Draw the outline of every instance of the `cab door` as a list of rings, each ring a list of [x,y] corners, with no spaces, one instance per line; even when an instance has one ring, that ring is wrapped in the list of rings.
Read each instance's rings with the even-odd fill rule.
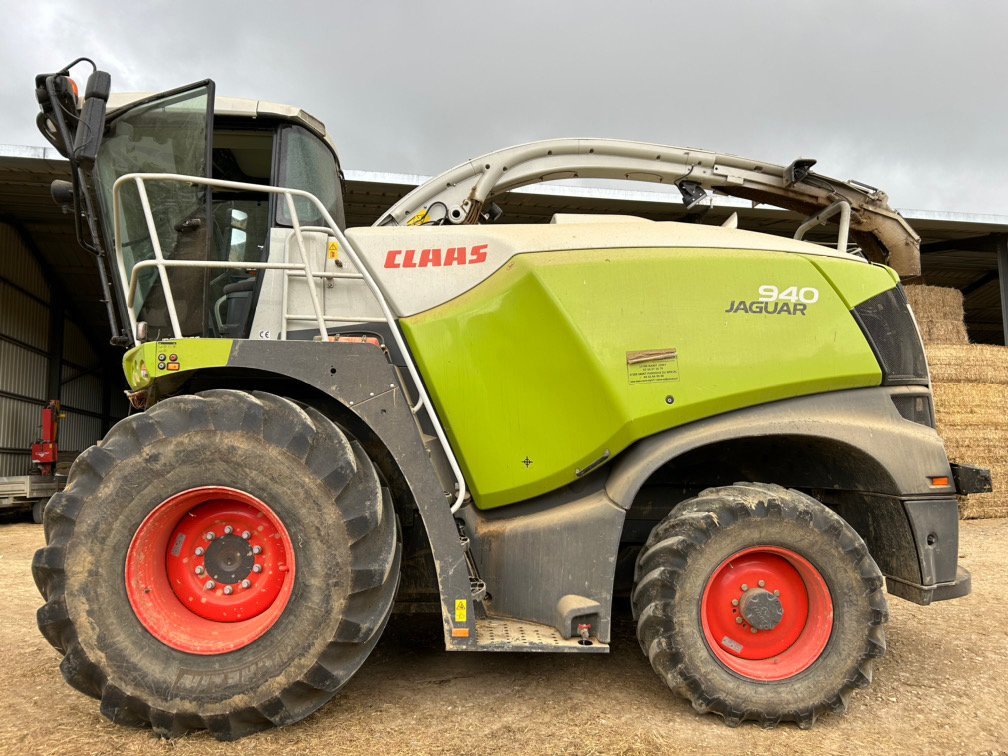
[[[202,177],[210,177],[213,124],[214,83],[208,80],[145,98],[109,114],[94,173],[102,208],[103,229],[111,250],[116,226],[113,205],[113,185],[118,178],[128,173],[160,173]],[[167,260],[207,260],[213,257],[213,221],[211,211],[211,190],[208,186],[184,182],[147,180],[146,193],[161,250]],[[211,310],[208,269],[194,267],[169,269],[168,278],[182,336],[207,336]],[[133,183],[121,190],[118,231],[123,251],[122,268],[128,284],[134,265],[140,261],[154,258],[154,248],[139,190]],[[166,299],[157,270],[149,269],[140,272],[134,305],[138,321],[147,321],[149,339],[173,337]]]

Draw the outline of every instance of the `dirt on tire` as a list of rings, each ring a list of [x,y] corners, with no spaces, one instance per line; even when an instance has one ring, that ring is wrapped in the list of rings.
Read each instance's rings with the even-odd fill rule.
[[[686,701],[676,698],[650,668],[637,643],[627,606],[616,626],[610,655],[449,654],[443,650],[436,618],[395,616],[375,652],[335,700],[301,723],[225,744],[203,732],[172,741],[158,739],[148,730],[113,725],[100,714],[93,700],[69,688],[59,674],[59,657],[37,630],[34,613],[41,601],[29,572],[33,552],[43,544],[42,528],[27,522],[0,526],[0,573],[5,595],[0,645],[4,652],[5,680],[0,692],[0,753],[228,754],[303,753],[307,751],[402,753],[480,753],[503,750],[536,753],[635,753],[658,752],[775,753],[1008,753],[1008,676],[1004,672],[1008,627],[1002,607],[1005,566],[1008,561],[1008,519],[962,522],[959,562],[973,573],[973,593],[966,598],[922,608],[891,596],[887,654],[878,662],[871,688],[854,693],[846,716],[825,715],[807,732],[792,725],[765,731],[753,722],[729,729],[717,717],[696,715]]]

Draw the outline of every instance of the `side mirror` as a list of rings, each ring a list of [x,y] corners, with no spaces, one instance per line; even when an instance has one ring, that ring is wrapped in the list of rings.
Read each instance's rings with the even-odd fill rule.
[[[111,82],[109,73],[103,71],[95,70],[88,79],[78,125],[74,140],[73,155],[74,159],[81,167],[88,168],[93,167],[100,146],[105,124],[106,104],[110,94]]]

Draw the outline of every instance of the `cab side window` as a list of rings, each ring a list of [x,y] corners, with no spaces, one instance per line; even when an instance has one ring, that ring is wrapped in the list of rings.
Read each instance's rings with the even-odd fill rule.
[[[279,186],[311,192],[320,200],[341,229],[345,227],[342,197],[341,175],[334,153],[323,140],[303,127],[290,125],[283,130],[282,136],[278,182]],[[303,198],[295,198],[295,207],[299,222],[303,225],[326,225],[324,220],[316,205]],[[277,223],[289,227],[292,221],[285,201],[281,197],[277,203]]]

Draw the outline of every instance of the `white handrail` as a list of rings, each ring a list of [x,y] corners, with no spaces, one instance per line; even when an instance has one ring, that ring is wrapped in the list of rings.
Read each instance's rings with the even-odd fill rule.
[[[113,185],[113,215],[115,254],[122,285],[129,288],[130,294],[127,304],[133,334],[136,334],[137,318],[133,302],[136,289],[136,269],[142,267],[154,267],[158,269],[175,338],[183,338],[167,276],[167,267],[241,268],[246,269],[260,268],[303,271],[309,287],[322,338],[328,338],[325,320],[314,287],[315,274],[311,269],[304,246],[302,232],[318,228],[333,236],[351,261],[377,301],[391,335],[397,346],[419,397],[413,413],[424,407],[456,481],[457,493],[450,512],[456,513],[466,498],[466,483],[440,421],[427,394],[424,384],[382,291],[354,247],[340,229],[326,207],[315,195],[303,190],[165,173],[134,173],[120,176]],[[160,181],[181,183],[250,192],[284,195],[292,220],[303,264],[279,263],[250,263],[219,261],[166,260],[163,255],[146,192],[145,181]],[[120,194],[124,185],[131,182],[136,184],[156,259],[136,263],[129,277],[126,272],[123,254],[121,226],[122,204]],[[316,207],[326,223],[326,227],[300,227],[293,199],[302,197]],[[286,315],[286,301],[284,301],[282,315]]]

